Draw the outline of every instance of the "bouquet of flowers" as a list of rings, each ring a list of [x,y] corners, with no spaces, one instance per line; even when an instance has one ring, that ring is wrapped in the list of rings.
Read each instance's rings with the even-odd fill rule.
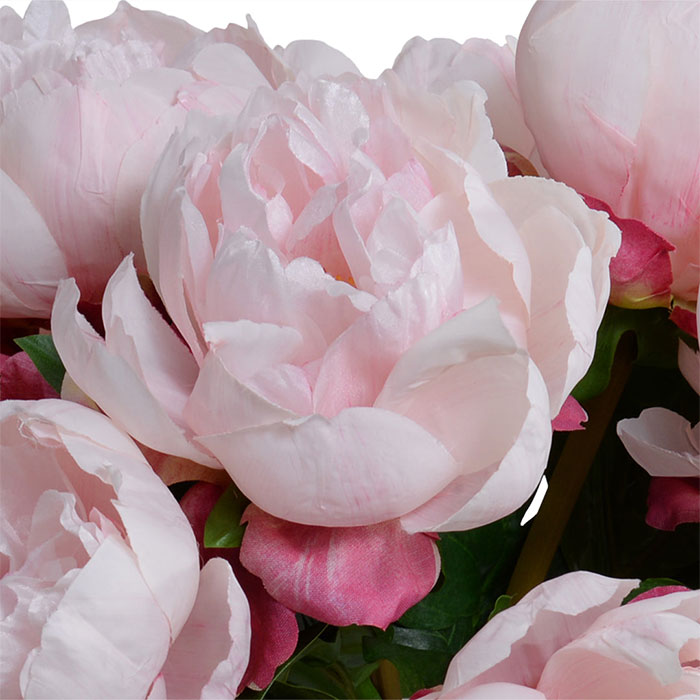
[[[536,2],[519,34],[501,46],[488,40],[411,39],[378,79],[365,78],[349,57],[316,40],[269,48],[254,22],[203,32],[177,18],[120,4],[111,16],[73,28],[60,0],[33,0],[23,19],[7,6],[0,11],[0,312],[2,323],[0,430],[1,698],[688,698],[700,695],[698,296],[700,281],[700,2]]]

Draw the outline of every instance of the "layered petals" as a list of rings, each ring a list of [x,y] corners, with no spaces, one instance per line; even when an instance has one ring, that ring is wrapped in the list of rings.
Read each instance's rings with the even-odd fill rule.
[[[635,585],[636,581],[611,579],[587,572],[573,572],[539,585],[514,606],[496,615],[451,661],[443,687],[430,697],[442,698],[473,697],[670,698],[698,692],[697,651],[700,632],[697,591],[672,592],[650,599],[639,599],[619,608],[622,599]]]
[[[2,624],[3,648],[11,651],[3,665],[2,694],[11,697],[43,695],[66,697],[144,697],[164,662],[169,648],[187,621],[198,589],[197,549],[192,532],[176,502],[145,461],[135,444],[103,415],[79,405],[56,399],[30,402],[7,401],[2,403],[3,489],[2,589],[9,606]]]

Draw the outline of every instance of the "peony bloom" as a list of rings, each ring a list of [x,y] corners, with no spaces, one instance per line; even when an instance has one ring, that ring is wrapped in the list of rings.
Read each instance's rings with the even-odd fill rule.
[[[2,536],[0,550],[3,615],[0,632],[3,660],[0,682],[1,697],[125,698],[166,697],[235,697],[236,686],[247,666],[250,636],[249,606],[227,562],[213,559],[200,573],[196,543],[190,525],[171,494],[149,467],[137,447],[102,414],[70,402],[50,399],[38,401],[4,401],[0,406]]]
[[[205,34],[178,19],[155,12],[141,12],[122,1],[113,15],[72,29],[65,4],[52,0],[33,0],[23,20],[10,8],[0,10],[0,46],[3,60],[0,82],[0,198],[3,214],[0,225],[0,299],[2,317],[48,317],[59,280],[71,276],[79,282],[84,302],[99,302],[107,280],[127,253],[134,252],[137,270],[146,272],[139,221],[140,201],[152,167],[175,127],[181,127],[188,110],[235,113],[256,87],[316,73],[326,64],[326,71],[357,70],[351,62],[320,42],[297,42],[275,53],[265,44],[252,21],[247,29],[234,25]]]
[[[598,200],[616,215],[623,233],[622,251],[612,272],[614,303],[631,307],[663,306],[669,304],[671,292],[679,300],[696,300],[700,270],[700,152],[696,146],[700,141],[700,46],[697,29],[700,23],[700,5],[692,2],[630,2],[536,2],[521,31],[516,58],[517,83],[526,123],[534,137],[540,155],[549,175]]]
[[[494,137],[507,153],[513,151],[535,164],[541,175],[545,172],[537,154],[534,139],[524,120],[515,73],[515,54],[516,40],[509,36],[506,45],[500,46],[487,39],[471,38],[461,45],[450,39],[434,39],[427,41],[419,36],[408,41],[396,59],[393,68],[404,81],[419,85],[432,92],[440,94],[459,81],[474,81],[485,90],[488,97],[485,107],[493,127]]]
[[[617,433],[631,456],[653,477],[649,491],[646,521],[650,526],[665,530],[674,530],[678,524],[688,522],[700,522],[700,422],[693,426],[682,416],[662,406],[644,409],[637,418],[622,419],[617,425]],[[683,375],[696,393],[700,395],[700,352],[692,350],[685,342],[679,340],[678,365]]]
[[[699,654],[700,632],[700,592],[674,588],[641,595],[620,608],[621,600],[639,583],[634,580],[617,580],[586,572],[573,572],[539,585],[514,606],[499,613],[483,627],[451,661],[443,686],[422,697],[467,700],[533,700],[550,698],[621,699],[696,697],[700,690]]]
[[[285,83],[277,90],[259,87],[238,116],[212,118],[191,112],[184,130],[172,138],[154,172],[141,207],[148,270],[178,333],[145,301],[130,260],[125,260],[110,280],[103,305],[104,341],[76,311],[79,289],[71,280],[61,284],[52,316],[53,339],[71,377],[119,425],[147,446],[214,466],[222,464],[248,499],[274,517],[307,525],[354,527],[398,519],[408,532],[472,528],[497,519],[519,507],[535,489],[546,463],[553,419],[589,364],[609,289],[607,267],[620,236],[605,214],[590,211],[570,188],[539,178],[507,178],[505,160],[491,133],[481,88],[464,82],[438,95],[410,87],[389,71],[380,80],[369,81],[352,74]]]

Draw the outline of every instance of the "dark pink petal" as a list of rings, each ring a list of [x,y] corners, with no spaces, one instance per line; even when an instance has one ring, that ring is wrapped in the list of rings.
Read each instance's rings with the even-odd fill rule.
[[[15,399],[28,400],[50,398],[59,398],[58,394],[42,376],[26,352],[22,351],[10,356],[0,353],[0,399]]]
[[[673,593],[692,590],[682,585],[668,585],[666,586],[658,586],[648,590],[634,597],[630,602],[638,602],[646,599],[659,597]]]
[[[692,477],[654,477],[651,481],[648,493],[646,523],[652,527],[662,530],[673,531],[680,523],[695,523],[700,522],[700,479]]]
[[[696,338],[698,337],[698,329],[696,313],[675,304],[670,315],[670,320],[676,324],[683,331]]]
[[[421,533],[411,535],[404,532],[398,521],[389,521],[369,526],[337,528],[300,525],[276,518],[252,505],[244,512],[243,521],[248,523],[241,548],[241,562],[247,569],[261,578],[267,591],[277,600],[292,609],[334,625],[367,624],[385,628],[426,595],[432,588],[439,572],[439,561],[434,540]]]
[[[239,560],[239,549],[204,548],[203,541],[206,519],[224,490],[220,485],[201,482],[192,486],[182,498],[180,504],[191,525],[200,547],[201,557],[204,563],[214,557],[223,557],[229,562],[248,600],[251,617],[251,646],[249,663],[238,690],[249,685],[258,688],[264,688],[271,682],[277,667],[289,658],[296,647],[298,636],[298,627],[294,613],[267,593],[261,580],[242,566]]]
[[[620,228],[622,235],[621,247],[610,263],[611,287],[610,303],[627,308],[669,307],[671,299],[671,285],[673,281],[670,253],[675,247],[640,221],[633,219],[622,219],[615,216],[607,205],[600,200],[584,195],[584,199],[590,208],[606,211],[609,215],[612,222]]]
[[[566,399],[560,410],[558,415],[552,421],[552,428],[556,431],[572,431],[585,429],[582,423],[588,420],[587,413],[574,397],[570,395]]]

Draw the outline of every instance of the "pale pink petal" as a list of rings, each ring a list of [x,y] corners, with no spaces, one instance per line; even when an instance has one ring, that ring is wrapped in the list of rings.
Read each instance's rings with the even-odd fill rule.
[[[398,358],[420,338],[436,328],[461,309],[461,278],[454,236],[449,234],[443,245],[437,242],[426,249],[416,265],[422,264],[425,272],[416,275],[375,303],[370,310],[335,340],[323,357],[314,389],[314,408],[318,412],[331,417],[347,406],[373,405]],[[441,277],[436,270],[444,262]]]
[[[293,654],[298,638],[298,627],[295,615],[292,611],[272,598],[266,591],[261,580],[250,572],[239,562],[239,548],[204,548],[203,542],[206,519],[224,490],[220,486],[200,482],[191,487],[180,501],[180,505],[188,518],[200,546],[201,556],[205,562],[214,557],[223,557],[230,563],[250,605],[251,631],[250,661],[239,686],[264,688],[271,682],[277,668]]]
[[[700,477],[700,454],[698,448],[699,440],[694,436],[689,422],[681,416],[665,408],[655,407],[643,410],[637,419],[625,419],[618,422],[617,433],[630,454],[651,476],[664,477],[674,476],[683,477]]]
[[[468,688],[491,682],[510,682],[534,688],[548,660],[554,652],[580,635],[604,612],[620,605],[625,595],[637,585],[637,581],[612,579],[587,572],[573,572],[544,583],[531,591],[516,605],[501,612],[489,621],[451,661],[443,687],[448,690],[467,684]]]
[[[350,59],[338,50],[321,41],[315,40],[298,40],[290,43],[283,49],[277,49],[278,54],[283,61],[288,66],[296,73],[303,73],[310,78],[315,78],[323,76],[339,76],[345,73],[360,75],[360,71]]]
[[[418,36],[406,43],[394,64],[394,69],[407,83],[420,85],[438,93],[450,85],[461,80],[473,80],[485,90],[488,96],[486,109],[494,131],[494,136],[501,145],[508,146],[526,157],[530,158],[534,150],[534,140],[524,121],[515,76],[515,52],[509,45],[499,46],[490,40],[473,38],[460,45],[450,39],[435,39],[427,41]]]
[[[683,678],[680,656],[681,650],[689,640],[700,643],[699,601],[700,591],[686,591],[648,599],[608,611],[599,617],[583,635],[555,653],[546,664],[537,687],[547,695],[581,698],[600,697],[641,698],[672,698],[698,689],[697,679]]]
[[[10,356],[0,353],[0,399],[31,399],[58,398],[58,394],[55,390],[43,377],[25,351]]]
[[[683,341],[679,341],[678,359],[678,363],[680,371],[696,393],[700,394],[700,352],[694,351]]]
[[[521,685],[509,683],[494,682],[479,685],[471,688],[459,687],[449,691],[440,693],[437,697],[441,700],[546,700],[547,696],[538,690]]]
[[[120,265],[110,279],[105,292],[102,307],[102,314],[105,331],[105,347],[110,354],[124,358],[138,374],[152,395],[164,408],[175,423],[182,423],[184,406],[197,378],[198,366],[193,356],[160,314],[151,306],[139,284],[133,264],[133,258],[129,255]]]
[[[59,280],[68,276],[64,255],[49,231],[44,220],[25,193],[4,171],[0,169],[0,207],[3,213],[0,222],[0,244],[2,251],[0,258],[0,314],[4,317],[48,317]]]
[[[416,342],[398,359],[375,402],[375,406],[406,416],[429,431],[447,448],[459,464],[463,474],[479,471],[501,458],[515,441],[528,409],[526,394],[528,357],[518,353],[512,339],[500,320],[495,299],[489,299],[477,307],[456,315]]]
[[[649,488],[647,500],[648,509],[645,520],[648,525],[657,529],[669,531],[675,530],[679,524],[700,522],[700,480],[696,478],[668,477],[652,478]]]
[[[105,486],[101,500],[94,486],[86,490],[91,502],[123,524],[144,579],[170,622],[174,636],[185,620],[196,591],[196,546],[187,522],[174,507],[172,496],[148,467],[139,449],[100,413],[66,401],[43,401],[39,403],[15,404],[23,407],[22,418],[24,425],[32,429],[37,437],[42,437],[42,421],[50,420],[54,427],[49,433],[54,441],[58,439],[84,472],[96,476],[113,490],[111,497],[106,496]],[[171,583],[175,578],[179,583],[175,590]]]
[[[561,184],[539,178],[508,178],[492,185],[496,199],[508,212],[526,247],[533,276],[539,283],[532,286],[530,327],[528,333],[528,350],[542,372],[549,390],[553,418],[557,415],[565,399],[591,363],[595,347],[596,335],[608,298],[610,282],[608,268],[610,259],[619,247],[619,232],[604,214],[592,212],[575,192]]]
[[[20,680],[23,697],[56,697],[69,698],[86,697],[117,698],[145,696],[165,659],[170,641],[170,630],[167,618],[157,605],[127,545],[117,537],[108,537],[77,575],[56,608],[42,628],[40,645],[30,653],[22,669]]]
[[[207,562],[201,572],[198,593],[191,612],[182,630],[170,649],[162,671],[165,681],[168,698],[235,698],[241,680],[248,664],[250,645],[250,613],[247,600],[235,577],[229,564],[224,559],[214,558]]]
[[[268,592],[287,607],[334,625],[368,624],[384,629],[431,590],[440,571],[439,558],[434,540],[423,534],[407,535],[395,520],[361,528],[337,528],[304,526],[274,518],[254,506],[249,506],[244,516],[247,526],[241,549],[241,564],[261,578]]]
[[[160,76],[151,74],[144,86],[139,75],[121,85],[106,82],[98,87],[65,85],[29,102],[23,102],[8,114],[0,126],[0,163],[3,169],[28,196],[63,252],[70,276],[77,277],[86,300],[98,302],[106,282],[125,254],[133,250],[142,259],[139,227],[123,229],[117,226],[115,198],[121,163],[125,153],[153,123],[170,110],[177,90],[182,83],[192,78],[189,74],[168,69],[154,69],[163,72]],[[138,208],[138,197],[145,186],[150,164],[142,162],[129,204]]]
[[[553,430],[558,431],[572,431],[586,429],[582,424],[588,421],[588,416],[586,412],[574,397],[570,395],[566,398],[558,415],[552,421]]]
[[[671,256],[675,293],[696,293],[697,279],[688,285],[687,270],[698,270],[700,199],[697,150],[686,147],[700,139],[700,106],[695,97],[700,75],[700,60],[696,29],[700,8],[693,3],[540,3],[534,7],[521,31],[516,58],[516,73],[526,121],[534,136],[543,161],[552,176],[607,203],[619,217],[639,220],[678,248]]]
[[[437,495],[415,510],[401,517],[402,526],[409,532],[463,530],[482,526],[505,516],[520,507],[535,490],[540,481],[547,463],[552,433],[547,405],[547,389],[540,373],[530,359],[527,371],[527,383],[526,398],[529,405],[522,424],[512,446],[499,461],[478,472],[459,476]]]
[[[112,14],[106,17],[85,23],[76,28],[75,34],[82,39],[102,38],[114,44],[126,41],[143,41],[157,49],[164,65],[170,65],[181,50],[191,41],[203,32],[178,18],[154,11],[143,11],[122,0]]]
[[[676,303],[673,307],[669,319],[679,327],[679,328],[693,337],[698,338],[698,327],[696,314]]]
[[[78,289],[73,280],[67,280],[60,285],[52,315],[52,332],[55,345],[68,372],[79,387],[91,398],[120,426],[136,439],[154,449],[187,458],[207,466],[218,467],[218,463],[188,441],[184,430],[173,422],[164,408],[149,391],[141,379],[124,358],[111,354],[107,349],[104,342],[77,311]]]
[[[240,488],[250,499],[268,512],[281,518],[310,525],[339,526],[366,525],[397,517],[412,509],[437,492],[456,476],[459,467],[444,447],[424,429],[412,421],[389,411],[366,407],[345,409],[331,419],[318,415],[230,433],[200,437],[199,441],[217,456]]]

